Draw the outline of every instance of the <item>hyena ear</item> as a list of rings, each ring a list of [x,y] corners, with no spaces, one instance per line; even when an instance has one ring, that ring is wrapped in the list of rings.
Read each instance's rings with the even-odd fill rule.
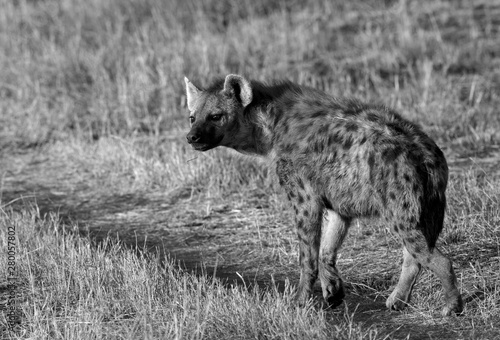
[[[230,74],[226,76],[224,84],[224,90],[226,93],[233,94],[236,98],[236,99],[240,101],[243,107],[248,106],[251,102],[253,97],[252,90],[251,86],[249,81],[243,77],[239,75]]]
[[[194,84],[189,81],[187,77],[184,77],[184,82],[185,80],[186,87],[187,105],[189,110],[192,111],[194,110],[195,104],[200,95],[201,91]]]

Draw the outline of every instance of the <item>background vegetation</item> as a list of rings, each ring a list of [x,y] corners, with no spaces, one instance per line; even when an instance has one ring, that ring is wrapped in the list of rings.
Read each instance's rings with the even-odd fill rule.
[[[492,339],[500,336],[500,246],[500,4],[495,1],[253,1],[69,0],[0,1],[0,249],[4,250],[7,226],[17,227],[20,323],[15,333],[6,332],[6,321],[0,313],[0,326],[5,338],[243,338],[413,338]],[[437,280],[426,272],[421,278],[411,307],[404,313],[387,313],[382,304],[399,274],[400,245],[375,221],[361,221],[353,229],[338,264],[349,285],[349,300],[335,312],[315,307],[297,308],[291,300],[296,274],[296,243],[289,213],[265,165],[227,150],[214,150],[202,155],[191,150],[184,139],[188,128],[183,79],[186,74],[198,86],[226,73],[240,73],[255,79],[285,78],[321,89],[336,96],[351,96],[392,106],[418,124],[445,150],[451,168],[448,215],[440,246],[453,257],[467,304],[464,317],[443,319],[438,316],[442,299]],[[201,264],[227,278],[254,278],[262,287],[228,286],[209,277],[176,270],[165,253],[185,261],[188,268]],[[0,276],[0,303],[5,304],[5,283]],[[6,272],[7,256],[1,255],[0,273]],[[104,238],[107,234],[118,235],[122,243]]]

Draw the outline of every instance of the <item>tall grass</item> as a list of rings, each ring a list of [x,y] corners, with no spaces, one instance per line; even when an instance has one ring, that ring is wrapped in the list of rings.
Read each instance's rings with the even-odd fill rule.
[[[498,23],[495,16],[500,10],[493,2],[480,5],[440,1],[423,4],[411,1],[383,2],[378,1],[345,3],[314,0],[305,2],[260,1],[222,2],[139,0],[41,1],[18,0],[4,3],[0,14],[1,84],[1,145],[30,147],[74,135],[90,140],[109,134],[125,136],[144,134],[175,133],[186,128],[182,78],[186,75],[196,82],[204,83],[218,74],[241,73],[256,79],[286,78],[323,89],[335,95],[357,96],[370,101],[380,101],[404,111],[406,115],[424,124],[430,133],[444,142],[469,143],[499,142],[499,119],[495,112],[499,102],[500,76],[494,66],[498,61]]]

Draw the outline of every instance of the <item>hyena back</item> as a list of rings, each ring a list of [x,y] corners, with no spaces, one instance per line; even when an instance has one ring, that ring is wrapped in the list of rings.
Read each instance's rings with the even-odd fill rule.
[[[434,272],[440,279],[444,290],[445,305],[442,314],[462,313],[463,303],[456,285],[456,280],[451,261],[436,248],[436,241],[443,227],[446,202],[445,193],[448,177],[447,163],[441,150],[420,128],[386,107],[366,105],[356,100],[334,98],[320,91],[288,82],[279,82],[268,85],[236,75],[229,75],[224,79],[215,80],[207,89],[199,89],[186,78],[187,105],[190,112],[191,129],[186,138],[195,150],[204,151],[220,146],[226,146],[242,153],[265,156],[274,164],[279,181],[294,209],[300,250],[300,278],[297,297],[301,304],[311,297],[313,285],[319,275],[324,298],[332,307],[340,304],[344,296],[343,284],[336,266],[337,253],[354,218],[379,216],[403,244],[403,265],[399,281],[386,303],[388,308],[400,310],[409,302],[412,289],[422,265]]]

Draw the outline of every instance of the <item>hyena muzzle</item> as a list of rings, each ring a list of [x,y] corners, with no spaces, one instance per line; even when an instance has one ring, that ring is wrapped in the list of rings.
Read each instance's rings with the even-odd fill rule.
[[[462,313],[463,303],[457,285],[451,261],[437,249],[436,241],[442,229],[445,213],[448,170],[444,155],[434,142],[417,126],[387,107],[368,105],[353,99],[334,98],[318,90],[284,81],[267,84],[248,80],[238,75],[229,75],[223,79],[218,79],[205,89],[198,88],[186,78],[187,103],[190,114],[191,129],[186,138],[195,150],[204,151],[220,146],[229,147],[243,153],[267,157],[275,167],[277,176],[294,210],[300,249],[300,278],[297,297],[301,304],[311,297],[314,282],[319,276],[324,298],[329,305],[335,306],[341,303],[344,296],[343,282],[336,267],[337,254],[353,219],[360,217],[379,217],[401,241],[403,246],[403,265],[398,284],[385,303],[389,309],[401,310],[409,301],[411,292],[422,266],[428,268],[438,276],[444,289],[445,306],[442,313],[446,315]]]

